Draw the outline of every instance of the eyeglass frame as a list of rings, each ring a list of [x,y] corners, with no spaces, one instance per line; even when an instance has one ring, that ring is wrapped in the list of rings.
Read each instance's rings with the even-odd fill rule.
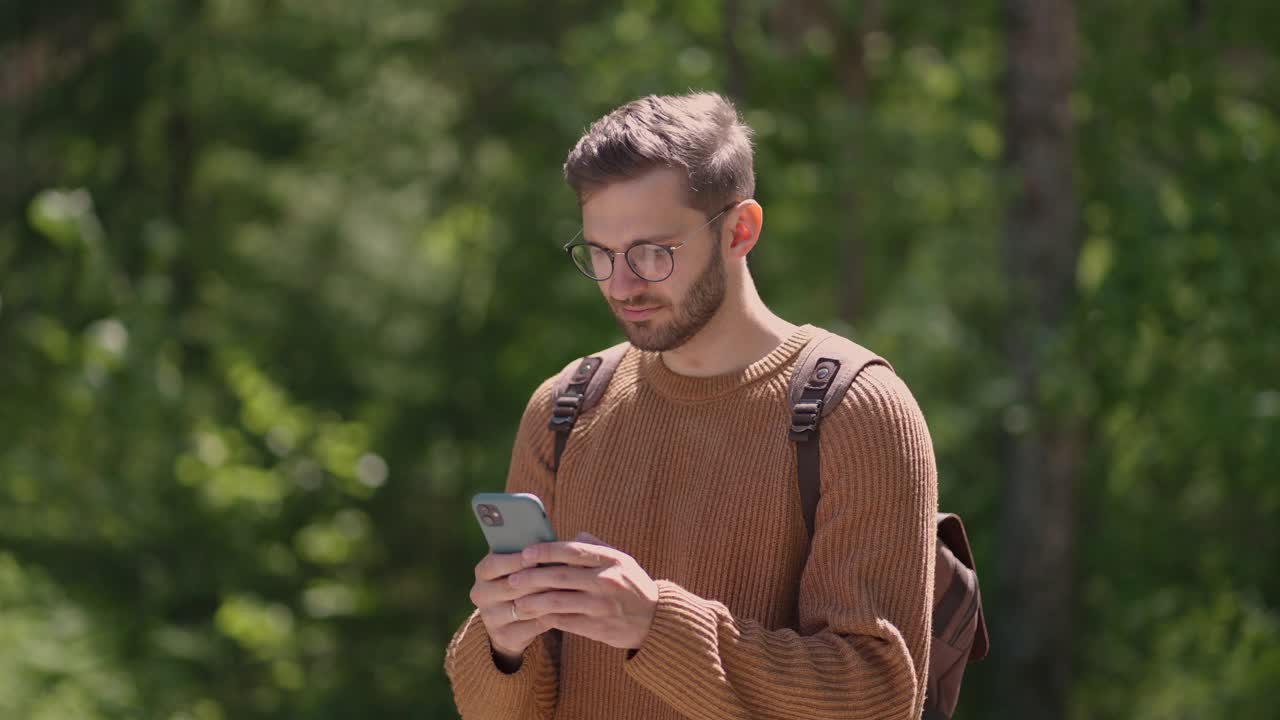
[[[674,273],[675,263],[675,251],[686,245],[693,237],[673,246],[664,245],[650,241],[635,243],[623,251],[613,251],[596,243],[588,241],[576,242],[583,234],[586,228],[580,228],[578,232],[562,249],[569,256],[574,267],[585,277],[596,282],[604,282],[613,276],[616,265],[616,255],[623,255],[628,266],[637,277],[646,282],[656,283],[665,281]],[[639,273],[627,255],[632,249],[647,245],[657,247],[666,252],[670,260],[670,269],[664,277],[656,280],[650,280]],[[597,249],[609,255],[610,259],[610,271],[604,278],[597,278],[585,272],[573,258],[573,248],[584,246]],[[734,201],[725,207],[701,226],[691,231],[689,235],[694,235],[712,224],[727,212],[739,206],[743,201]]]

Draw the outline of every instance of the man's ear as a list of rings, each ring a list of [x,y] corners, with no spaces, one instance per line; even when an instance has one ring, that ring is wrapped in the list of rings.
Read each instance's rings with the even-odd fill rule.
[[[731,257],[745,257],[755,246],[759,240],[763,224],[763,209],[759,203],[752,199],[741,201],[738,206],[728,213],[730,240],[728,248]]]

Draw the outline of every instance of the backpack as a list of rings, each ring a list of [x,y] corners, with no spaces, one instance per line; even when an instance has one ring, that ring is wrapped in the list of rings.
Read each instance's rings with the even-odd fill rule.
[[[923,720],[950,720],[955,710],[964,670],[968,664],[985,658],[989,651],[989,641],[973,557],[962,522],[956,514],[938,513],[931,645]],[[840,336],[822,331],[801,350],[788,390],[792,413],[789,437],[796,447],[799,492],[806,529],[812,539],[817,505],[820,497],[820,422],[836,407],[861,371],[872,364],[893,367],[870,351]],[[553,387],[553,404],[549,428],[556,433],[552,471],[557,473],[569,436],[579,416],[597,403],[630,345],[625,342],[567,365]]]

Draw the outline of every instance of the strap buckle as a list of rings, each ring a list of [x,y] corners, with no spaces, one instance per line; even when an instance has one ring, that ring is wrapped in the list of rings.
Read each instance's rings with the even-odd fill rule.
[[[557,429],[561,426],[572,427],[578,415],[582,402],[582,396],[565,394],[557,397],[552,413],[551,424],[551,429]]]
[[[813,400],[801,400],[793,406],[792,422],[790,436],[793,441],[801,442],[808,441],[816,432],[824,403],[823,398]]]

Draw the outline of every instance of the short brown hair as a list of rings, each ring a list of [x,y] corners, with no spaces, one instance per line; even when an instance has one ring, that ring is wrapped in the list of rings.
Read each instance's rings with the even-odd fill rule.
[[[583,204],[591,193],[612,183],[637,177],[656,168],[684,168],[688,178],[689,205],[710,215],[718,212],[733,201],[752,197],[755,187],[751,130],[740,118],[733,103],[719,94],[702,92],[675,96],[649,95],[621,106],[595,122],[572,149],[564,166],[565,178]]]

